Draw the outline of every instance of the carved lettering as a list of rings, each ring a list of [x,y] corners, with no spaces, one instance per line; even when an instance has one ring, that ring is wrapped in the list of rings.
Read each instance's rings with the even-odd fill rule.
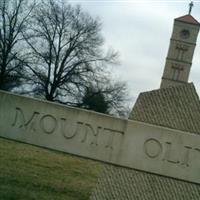
[[[173,154],[174,155],[172,151],[172,144],[173,143],[169,142],[164,143],[166,144],[166,151],[163,158],[163,161],[165,161],[165,160],[172,163],[176,164],[180,162],[181,161],[176,160],[178,159],[173,158]]]
[[[100,130],[103,128],[99,126],[96,128],[96,132],[94,129],[91,124],[87,124],[89,123],[85,124],[85,129],[86,127],[84,137],[81,142],[85,142],[87,139],[88,132],[89,134],[90,132],[93,137],[94,135],[93,139],[90,144],[93,145],[98,146],[98,138],[100,131]]]
[[[189,167],[190,154],[192,147],[188,146],[184,146],[184,150],[185,150],[183,159],[181,164],[186,166]]]
[[[61,131],[63,135],[66,139],[70,139],[74,138],[83,127],[83,122],[77,122],[75,125],[75,130],[73,131],[66,128],[67,120],[65,118],[61,118]]]
[[[62,135],[67,139],[73,139],[79,134],[81,140],[79,141],[82,143],[87,143],[94,146],[98,146],[100,144],[106,145],[104,147],[112,150],[113,148],[114,138],[116,134],[124,134],[124,132],[107,128],[104,128],[100,126],[95,126],[95,127],[91,124],[78,121],[79,122],[75,122],[71,125],[67,120],[68,119],[62,118],[58,119],[52,115],[48,114],[42,115],[38,112],[34,112],[30,115],[31,114],[27,115],[30,117],[25,116],[23,110],[17,106],[15,116],[12,124],[11,125],[19,128],[23,128],[28,129],[35,132],[40,130],[45,133],[48,134],[53,134],[58,128],[58,126],[60,130]]]
[[[16,107],[16,111],[14,120],[12,124],[10,125],[14,127],[17,126],[18,128],[22,128],[27,129],[34,132],[36,131],[36,127],[37,119],[40,113],[38,112],[33,112],[33,113],[30,118],[26,120],[25,115],[24,117],[24,113],[22,109],[18,107]]]
[[[84,130],[84,134],[82,139],[81,142],[84,143],[87,141],[88,135],[90,132],[90,135],[95,136],[99,135],[98,134],[98,132],[95,132],[94,127],[93,129],[92,125],[87,123],[88,124],[84,124],[85,129]]]
[[[100,132],[102,129],[102,127],[98,126],[97,128],[96,135],[94,135],[95,137],[94,136],[92,143],[91,141],[91,145],[98,146],[98,140],[99,136],[98,138]]]
[[[193,149],[197,151],[200,152],[200,149],[198,148],[195,148]]]
[[[109,132],[107,143],[105,146],[107,148],[113,149],[113,145],[115,133],[117,133],[124,134],[122,132],[110,129],[106,128],[103,130],[106,131],[108,134]]]
[[[155,158],[159,157],[163,150],[162,147],[161,143],[157,140],[153,138],[149,138],[151,139],[146,140],[144,144],[144,151],[147,156],[151,158]]]
[[[102,127],[98,126],[97,125],[96,129],[90,124],[89,123],[85,123],[84,125],[85,127],[85,131],[83,136],[83,140],[82,138],[81,142],[84,143],[88,140],[92,138],[92,142],[91,140],[90,145],[98,146],[99,143],[98,142],[99,135],[100,133],[103,129]],[[92,136],[93,137],[89,137],[88,135]]]
[[[98,126],[94,128],[91,124],[87,123],[83,123],[85,124],[83,125],[85,129],[84,130],[84,134],[82,139],[81,140],[82,143],[86,143],[88,140],[90,143],[90,145],[98,146],[100,141],[99,142],[100,138],[99,136],[104,137],[106,136],[107,138],[107,142],[105,146],[105,148],[108,148],[113,149],[113,145],[114,137],[116,133],[118,134],[122,134],[124,133],[116,130],[114,130],[110,129],[101,127],[102,126]]]
[[[58,124],[57,120],[54,116],[50,115],[45,115],[41,117],[40,122],[40,126],[43,131],[44,132],[48,134],[52,134],[55,130],[57,128],[57,124]]]
[[[173,147],[171,142],[166,142],[163,144],[162,144],[157,140],[153,138],[150,138],[144,142],[144,151],[146,155],[150,158],[158,158],[160,155],[160,160],[175,164],[184,166],[189,167],[191,160],[190,162],[190,158],[191,150],[193,150],[193,148],[189,146],[183,146],[181,150],[179,152],[175,152],[173,151]],[[200,152],[200,149],[198,149],[196,148],[195,150]]]
[[[200,149],[198,148],[194,148],[195,152],[198,152],[198,160],[199,158]]]

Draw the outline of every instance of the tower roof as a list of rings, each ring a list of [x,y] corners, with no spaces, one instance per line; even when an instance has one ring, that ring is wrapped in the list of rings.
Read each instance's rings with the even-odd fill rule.
[[[191,82],[183,85],[160,89],[142,93],[139,96],[130,115],[130,119],[141,121],[152,124],[158,125],[189,132],[194,133],[200,134],[200,102],[194,86]]]
[[[200,25],[200,23],[191,15],[187,14],[187,15],[182,16],[174,19],[177,21],[179,21],[192,24],[199,25]]]

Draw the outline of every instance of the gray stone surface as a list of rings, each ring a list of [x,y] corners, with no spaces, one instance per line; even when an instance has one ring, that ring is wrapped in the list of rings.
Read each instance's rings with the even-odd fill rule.
[[[122,167],[104,165],[101,176],[98,181],[97,186],[91,195],[90,200],[200,200],[200,185],[177,180],[175,179],[160,176],[152,174],[130,169],[120,168]]]
[[[138,98],[131,114],[130,118],[136,120],[152,124],[168,127],[175,129],[191,132],[196,134],[200,134],[200,105],[199,98],[192,84],[187,84],[191,66],[194,51],[199,30],[199,23],[190,15],[186,15],[175,19],[174,25],[164,71],[162,77],[161,88],[167,88],[164,89],[141,93]],[[112,166],[105,166],[103,171],[99,179],[97,186],[90,199],[91,200],[156,200],[200,200],[200,185],[185,182],[170,178],[164,177],[135,170],[130,170]],[[189,31],[189,36],[184,37],[182,33],[186,30]],[[175,86],[182,86],[183,87],[172,87]]]
[[[100,114],[79,109],[72,108],[56,104],[16,95],[4,92],[0,92],[0,136],[40,146],[61,151],[118,165],[141,170],[185,180],[193,182],[200,183],[200,158],[200,136],[162,127],[152,125],[138,122],[120,119]]]
[[[90,200],[147,200],[151,199],[156,200],[200,200],[200,184],[194,184],[174,179],[129,169],[125,169],[113,166],[104,166],[104,168],[102,173],[99,178],[96,188],[93,192]],[[200,134],[200,101],[193,84],[186,84],[181,86],[167,88],[141,93],[138,98],[130,116],[132,119],[150,123],[153,124],[192,132],[198,135]]]

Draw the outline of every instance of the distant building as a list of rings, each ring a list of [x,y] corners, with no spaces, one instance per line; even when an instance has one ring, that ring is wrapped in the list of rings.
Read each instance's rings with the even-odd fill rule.
[[[168,53],[165,66],[161,84],[161,88],[176,85],[184,84],[188,82],[188,79],[192,62],[194,51],[199,30],[199,22],[190,15],[185,15],[174,20],[174,26],[172,34]]]
[[[184,131],[192,133],[200,134],[200,103],[198,95],[192,82],[187,84],[160,89],[142,93],[139,96],[134,106],[130,116],[130,119],[156,125],[167,127]]]
[[[152,124],[171,128],[185,131],[189,134],[191,133],[200,134],[200,102],[194,86],[192,83],[188,83],[188,79],[192,62],[193,55],[199,30],[199,22],[189,14],[175,19],[174,26],[167,58],[161,83],[161,89],[141,93],[138,98],[130,115],[130,119]],[[127,169],[119,167],[106,165],[98,182],[97,186],[90,199],[91,200],[200,200],[200,185],[186,182],[167,177],[152,174],[136,170]]]

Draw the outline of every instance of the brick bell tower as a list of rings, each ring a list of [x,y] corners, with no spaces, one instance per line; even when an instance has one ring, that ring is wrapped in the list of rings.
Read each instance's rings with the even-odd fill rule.
[[[191,15],[191,11],[193,6],[193,4],[191,1],[189,8],[189,13],[186,15],[179,17],[174,20],[174,23],[173,30],[171,38],[167,57],[163,75],[161,83],[160,88],[163,88],[187,83],[188,81],[191,66],[197,38],[200,26],[200,23]]]

